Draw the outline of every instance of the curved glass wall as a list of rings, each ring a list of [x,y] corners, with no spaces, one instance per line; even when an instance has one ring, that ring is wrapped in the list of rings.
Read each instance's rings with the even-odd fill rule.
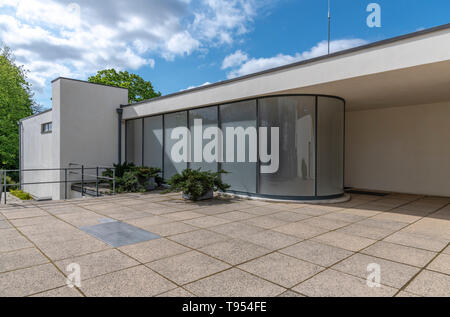
[[[344,193],[344,149],[345,103],[343,99],[329,96],[301,95],[284,95],[258,98],[221,105],[200,108],[127,121],[126,154],[129,161],[148,166],[162,167],[165,180],[188,167],[195,169],[214,171],[222,168],[229,173],[223,176],[223,181],[231,185],[230,191],[238,193],[277,199],[300,200],[312,200],[341,197]],[[188,130],[188,137],[180,156],[185,151],[187,162],[174,162],[171,158],[173,145],[181,143],[172,135],[175,128],[184,128]]]

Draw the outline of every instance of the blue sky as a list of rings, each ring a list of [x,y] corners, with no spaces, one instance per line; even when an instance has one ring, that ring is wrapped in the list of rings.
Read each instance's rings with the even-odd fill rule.
[[[29,70],[29,77],[33,85],[36,101],[46,108],[51,107],[51,80],[59,76],[64,76],[85,80],[98,70],[111,67],[137,73],[147,80],[151,80],[157,90],[167,94],[207,83],[211,83],[284,64],[321,55],[326,52],[327,26],[327,0],[127,0],[97,0],[0,0],[0,41],[13,49],[17,62]],[[332,12],[332,49],[335,51],[404,34],[450,22],[450,0],[331,0]],[[381,28],[368,28],[366,21],[368,15],[367,6],[374,2],[381,6]]]

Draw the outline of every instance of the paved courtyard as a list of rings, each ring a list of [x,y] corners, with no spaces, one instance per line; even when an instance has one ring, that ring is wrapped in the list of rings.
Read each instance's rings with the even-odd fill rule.
[[[0,209],[0,296],[265,296],[450,296],[450,199],[396,194],[385,196],[353,195],[350,202],[329,205],[290,204],[223,198],[201,203],[181,202],[179,194],[146,194],[128,194],[110,197],[59,202],[31,203],[20,206],[11,205]],[[79,229],[115,221],[123,222],[150,232],[160,237],[149,241],[115,247]],[[71,274],[70,264],[78,264],[81,270],[81,287],[70,288],[66,286],[66,276]],[[380,287],[368,287],[366,278],[379,267]]]

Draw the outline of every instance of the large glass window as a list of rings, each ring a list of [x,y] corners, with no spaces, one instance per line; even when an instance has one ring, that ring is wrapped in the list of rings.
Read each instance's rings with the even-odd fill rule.
[[[257,188],[256,184],[257,180],[257,162],[250,162],[250,155],[249,150],[250,146],[250,142],[257,142],[257,140],[252,140],[249,134],[247,135],[245,141],[245,162],[238,162],[238,147],[237,138],[235,135],[234,146],[234,162],[226,162],[222,163],[222,169],[230,173],[222,176],[223,181],[231,186],[231,190],[248,193],[256,193]],[[227,137],[227,128],[233,129],[240,128],[246,129],[251,128],[257,129],[257,115],[256,100],[252,100],[220,106],[220,112],[221,126],[224,136],[224,144],[229,143]],[[224,158],[226,158],[226,153],[224,153]]]
[[[344,192],[343,183],[344,141],[344,101],[335,98],[318,97],[318,145],[317,162],[318,166],[317,171],[317,196],[326,196],[340,194]]]
[[[260,174],[260,193],[268,195],[289,196],[315,196],[315,97],[303,96],[287,96],[283,97],[263,98],[259,100],[260,127],[268,127],[268,143],[269,153],[271,150],[271,133],[270,128],[275,127],[279,127],[279,168],[277,172],[272,174]]]
[[[183,127],[187,129],[187,112],[183,111],[164,115],[164,140],[165,144],[164,149],[164,178],[167,179],[171,178],[174,175],[181,172],[188,167],[186,159],[181,162],[175,162],[172,158],[172,149],[174,145],[180,142],[179,138],[172,139],[172,133],[174,129]],[[191,155],[180,150],[179,154],[184,155]],[[184,147],[184,150],[189,151],[187,147]],[[187,142],[188,147],[189,146],[189,142]]]
[[[191,158],[190,169],[201,169],[201,171],[206,171],[217,172],[218,166],[218,160],[216,159],[212,162],[212,158],[203,156],[203,150],[206,150],[215,156],[220,152],[221,143],[220,136],[218,140],[216,135],[212,134],[208,136],[211,139],[203,138],[205,131],[209,128],[218,128],[218,106],[202,108],[189,111],[189,126],[191,133]],[[210,148],[206,145],[211,145],[215,144],[218,145]],[[195,125],[195,123],[199,123],[201,119],[201,127],[199,124]]]
[[[137,119],[131,120],[126,121],[126,158],[127,162],[136,164],[137,166],[141,166],[142,164],[142,119]]]
[[[152,167],[163,168],[163,116],[156,116],[152,117],[144,118],[144,166]]]

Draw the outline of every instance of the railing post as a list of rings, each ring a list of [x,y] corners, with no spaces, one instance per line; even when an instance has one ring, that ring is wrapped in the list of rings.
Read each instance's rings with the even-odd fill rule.
[[[67,200],[67,182],[68,172],[67,168],[65,168],[65,200]]]
[[[0,193],[0,206],[1,204],[1,203],[3,196],[3,170],[0,170],[0,186],[1,186],[0,190],[1,188]]]
[[[114,168],[113,171],[113,195],[116,195],[116,176],[115,178],[116,172]]]
[[[99,168],[97,165],[96,170],[96,197],[99,197]]]
[[[82,177],[81,190],[82,197],[84,197],[84,165],[82,165],[81,170],[82,174],[81,172],[82,176],[81,174]]]
[[[6,181],[7,173],[5,169],[4,174],[4,181],[3,179],[4,183],[4,203],[6,207],[7,201],[7,190]]]

